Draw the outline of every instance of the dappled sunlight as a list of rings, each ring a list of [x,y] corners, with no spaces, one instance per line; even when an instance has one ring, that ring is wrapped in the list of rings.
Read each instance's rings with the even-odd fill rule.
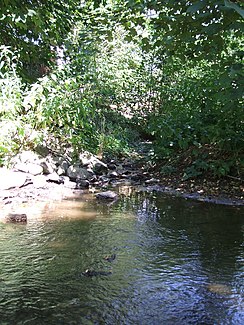
[[[0,7],[0,303],[0,324],[50,325],[69,324],[242,324],[244,319],[243,282],[244,131],[243,110],[243,32],[244,2],[240,0],[183,1],[57,0],[4,0]]]

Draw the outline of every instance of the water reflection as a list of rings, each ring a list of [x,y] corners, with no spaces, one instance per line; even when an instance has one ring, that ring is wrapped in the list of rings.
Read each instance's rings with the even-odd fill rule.
[[[244,322],[243,275],[243,209],[199,203],[165,196],[161,194],[129,193],[110,206],[85,198],[81,201],[65,201],[55,206],[46,206],[44,215],[36,220],[31,220],[25,225],[0,224],[0,313],[1,324],[240,324]],[[88,277],[81,274],[87,269],[106,272],[111,275]],[[104,257],[115,253],[116,258],[109,262]]]

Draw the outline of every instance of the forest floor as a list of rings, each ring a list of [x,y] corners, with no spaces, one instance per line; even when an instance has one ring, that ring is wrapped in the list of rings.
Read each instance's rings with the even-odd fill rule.
[[[174,193],[178,193],[179,196],[220,204],[237,205],[244,205],[244,179],[229,176],[215,177],[209,173],[204,173],[196,177],[184,179],[185,171],[186,166],[184,162],[178,164],[176,169],[172,174],[168,175],[162,173],[160,163],[157,164],[157,166],[151,165],[149,157],[150,155],[150,147],[145,149],[145,144],[142,150],[139,150],[138,166],[146,166],[147,171],[152,175],[155,180],[158,180],[158,185],[160,185],[167,191]]]
[[[208,175],[195,178],[195,179],[182,180],[180,172],[179,175],[165,176],[160,176],[160,182],[176,191],[186,197],[194,199],[198,199],[203,201],[217,203],[221,204],[240,205],[244,205],[244,186],[243,181],[238,180],[225,177],[220,179],[208,176]]]

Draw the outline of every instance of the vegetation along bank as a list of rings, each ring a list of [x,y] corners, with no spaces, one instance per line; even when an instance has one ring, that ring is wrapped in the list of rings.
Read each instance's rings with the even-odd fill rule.
[[[1,198],[10,197],[5,191],[27,188],[27,184],[41,184],[44,180],[32,178],[38,175],[45,177],[45,185],[72,182],[78,187],[92,187],[97,181],[97,186],[111,185],[111,179],[128,179],[147,186],[157,186],[194,196],[221,197],[236,202],[243,202],[244,157],[243,62],[243,30],[244,6],[242,1],[216,0],[206,1],[166,1],[162,4],[156,1],[85,1],[71,0],[30,2],[13,0],[2,4],[0,11],[0,134]],[[17,172],[21,185],[13,186],[6,185],[6,170]],[[25,169],[27,164],[40,165],[39,172]],[[68,175],[72,168],[79,171],[73,176]],[[23,158],[26,152],[31,153],[28,162]],[[93,163],[84,162],[84,158],[93,159]],[[84,177],[84,167],[88,174]]]

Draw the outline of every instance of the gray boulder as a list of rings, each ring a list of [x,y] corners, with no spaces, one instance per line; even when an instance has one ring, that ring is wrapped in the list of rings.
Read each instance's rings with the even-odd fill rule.
[[[77,189],[77,185],[76,182],[75,182],[68,180],[65,179],[64,183],[64,187],[66,188],[73,189]]]
[[[68,169],[70,165],[66,160],[62,160],[59,166],[58,165],[57,174],[61,176],[62,175],[66,175]]]
[[[40,155],[43,157],[45,157],[49,155],[49,150],[46,146],[42,144],[38,144],[35,148],[35,151]]]
[[[67,170],[67,175],[70,179],[72,181],[76,181],[77,179],[81,180],[81,179],[85,180],[89,180],[93,178],[94,174],[86,169],[76,165],[71,165]]]
[[[19,163],[29,163],[40,164],[42,160],[42,157],[38,155],[38,154],[31,151],[24,151],[18,154],[13,158],[12,158],[10,163],[14,166]]]
[[[24,173],[20,172],[16,172],[9,170],[5,168],[0,168],[0,190],[6,190],[17,187],[21,187],[22,186],[26,183],[27,179],[27,175]]]
[[[119,176],[119,174],[115,171],[113,171],[108,174],[109,177],[115,179],[113,178],[118,178]]]
[[[88,152],[83,152],[85,153],[81,153],[79,156],[80,163],[82,167],[86,167],[93,170],[94,173],[100,175],[108,170],[107,164],[106,164],[90,153]]]
[[[33,163],[18,163],[14,166],[15,170],[17,170],[23,172],[28,173],[35,176],[35,175],[39,175],[43,173],[43,167],[41,165]]]
[[[84,152],[80,154],[79,157],[80,163],[82,167],[85,167],[90,165],[92,161],[93,157],[94,156],[90,153],[88,152]]]
[[[43,173],[46,175],[51,174],[55,172],[56,172],[57,169],[55,160],[50,156],[48,156],[41,162],[41,166],[43,167]]]
[[[55,172],[52,173],[48,175],[47,176],[47,181],[50,182],[56,183],[59,184],[63,184],[64,182],[63,178],[60,176]]]
[[[15,170],[17,170],[34,175],[38,175],[43,173],[43,167],[41,166],[42,160],[42,158],[37,154],[31,151],[24,151],[12,158],[10,162],[10,163]]]
[[[42,175],[39,175],[35,176],[32,178],[33,184],[34,187],[37,188],[44,188],[46,185],[46,176]]]
[[[77,178],[76,183],[76,189],[82,189],[89,188],[90,183],[89,181],[85,179],[81,179]]]
[[[103,162],[96,158],[93,161],[93,166],[92,168],[95,173],[96,174],[101,175],[102,173],[107,171],[108,169],[107,164],[103,163]]]

